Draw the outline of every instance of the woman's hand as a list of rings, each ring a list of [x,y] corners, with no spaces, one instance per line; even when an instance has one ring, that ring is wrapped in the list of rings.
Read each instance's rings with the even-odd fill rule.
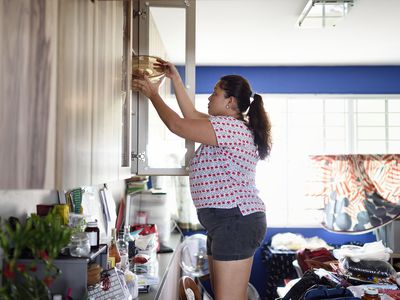
[[[147,97],[147,98],[151,99],[158,94],[159,87],[163,79],[163,78],[159,80],[159,81],[155,83],[151,82],[147,76],[144,76],[144,79],[133,79],[132,82],[132,89],[141,93]]]
[[[159,63],[155,63],[154,65],[164,71],[165,71],[165,75],[166,77],[171,79],[172,80],[178,78],[180,78],[180,76],[175,66],[175,65],[160,58],[158,58],[157,61]]]

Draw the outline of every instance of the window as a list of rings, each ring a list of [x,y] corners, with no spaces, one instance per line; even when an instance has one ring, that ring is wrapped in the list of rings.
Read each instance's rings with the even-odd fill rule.
[[[322,219],[322,213],[323,203],[318,198],[307,196],[307,180],[312,177],[310,173],[309,155],[316,154],[384,153],[400,153],[400,97],[352,95],[271,95],[263,95],[265,108],[269,114],[272,123],[273,145],[270,157],[258,164],[257,173],[257,186],[260,191],[260,196],[266,202],[268,226],[308,227],[319,226]],[[199,110],[207,112],[208,95],[196,95],[196,105]]]

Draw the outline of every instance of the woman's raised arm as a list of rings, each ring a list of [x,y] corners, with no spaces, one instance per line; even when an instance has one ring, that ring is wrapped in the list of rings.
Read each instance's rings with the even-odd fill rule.
[[[194,119],[199,118],[208,118],[210,115],[197,111],[187,92],[185,87],[182,81],[181,77],[176,68],[172,63],[159,59],[159,66],[165,70],[166,77],[171,79],[174,89],[178,104],[183,115],[185,119],[186,118]]]
[[[151,101],[160,118],[170,131],[181,137],[188,139],[192,141],[209,145],[217,145],[217,139],[213,128],[208,118],[198,118],[181,117],[165,103],[158,93],[160,82],[152,83],[145,75],[144,80],[135,79],[132,83],[132,87],[133,89],[142,93]]]

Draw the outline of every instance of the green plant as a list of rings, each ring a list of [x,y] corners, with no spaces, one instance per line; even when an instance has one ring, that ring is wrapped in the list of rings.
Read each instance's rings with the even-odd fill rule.
[[[2,271],[4,285],[0,290],[1,299],[49,299],[49,293],[48,288],[55,279],[60,275],[60,271],[54,264],[54,259],[57,258],[62,248],[68,245],[73,230],[63,224],[61,218],[54,209],[46,217],[40,217],[34,214],[23,224],[16,222],[13,226],[8,222],[1,222],[0,235],[0,246],[3,250],[4,254],[4,267]],[[18,259],[22,258],[23,254],[30,256],[33,261],[28,265],[18,263]],[[38,263],[44,263],[44,278],[39,278],[36,273]]]

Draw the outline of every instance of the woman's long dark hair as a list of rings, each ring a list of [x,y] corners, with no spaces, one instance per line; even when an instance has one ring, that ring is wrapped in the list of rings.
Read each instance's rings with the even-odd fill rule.
[[[264,108],[262,97],[258,94],[253,94],[249,82],[244,78],[238,75],[228,75],[222,77],[219,82],[219,86],[225,93],[225,97],[229,97],[233,96],[237,99],[237,103],[240,115],[240,119],[244,120],[253,132],[254,136],[254,141],[256,145],[260,159],[265,159],[270,153],[272,145],[271,136],[271,124],[267,114]],[[247,110],[247,120],[246,120],[244,115]]]

